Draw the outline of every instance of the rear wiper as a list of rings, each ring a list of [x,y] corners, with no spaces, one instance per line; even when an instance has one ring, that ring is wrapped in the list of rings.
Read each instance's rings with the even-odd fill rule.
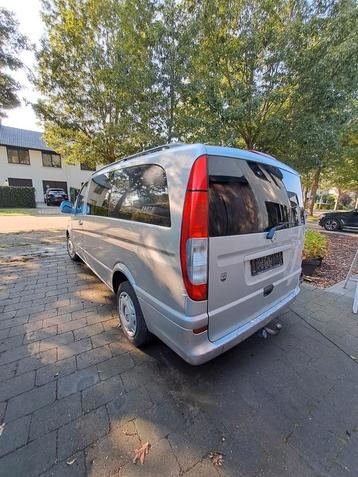
[[[267,233],[266,236],[267,239],[271,239],[272,240],[277,230],[280,230],[285,228],[290,225],[290,222],[286,221],[288,222],[281,222],[278,224],[270,228]]]

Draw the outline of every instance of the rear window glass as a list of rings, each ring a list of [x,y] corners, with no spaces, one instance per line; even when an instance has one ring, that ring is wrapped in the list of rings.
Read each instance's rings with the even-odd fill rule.
[[[286,227],[294,227],[304,223],[304,216],[300,181],[297,175],[276,167],[252,161],[226,157],[210,156],[209,161],[209,236],[222,236],[267,232],[273,226],[282,225]]]
[[[129,220],[170,227],[170,213],[168,191],[166,175],[164,169],[157,165],[144,165],[125,168],[114,171],[112,179],[112,190],[110,203],[109,216]]]

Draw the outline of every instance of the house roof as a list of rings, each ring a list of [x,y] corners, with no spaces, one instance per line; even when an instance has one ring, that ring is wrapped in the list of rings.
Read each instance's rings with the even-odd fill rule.
[[[16,128],[0,125],[0,145],[19,147],[31,149],[41,150],[48,151],[52,151],[51,147],[48,147],[42,139],[42,134],[41,132],[22,129]]]

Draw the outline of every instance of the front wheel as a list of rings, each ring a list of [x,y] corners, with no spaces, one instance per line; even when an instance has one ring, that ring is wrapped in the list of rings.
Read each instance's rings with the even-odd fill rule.
[[[117,294],[118,312],[123,331],[128,340],[138,348],[148,342],[151,336],[146,325],[138,299],[133,288],[129,282],[127,281],[121,283],[118,289]]]
[[[67,236],[67,248],[68,254],[73,261],[79,261],[81,260],[79,256],[76,254],[75,250],[74,245],[71,238],[69,234]]]
[[[339,229],[340,228],[340,224],[337,219],[327,219],[324,223],[323,225],[326,230],[329,231],[334,231]]]

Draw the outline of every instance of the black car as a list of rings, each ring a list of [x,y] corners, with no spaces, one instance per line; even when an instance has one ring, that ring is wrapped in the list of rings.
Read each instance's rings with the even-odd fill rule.
[[[68,200],[68,196],[66,192],[62,189],[58,188],[48,188],[46,192],[44,198],[45,203],[48,205],[60,205],[64,200]]]
[[[358,209],[354,209],[354,210],[346,212],[330,212],[325,214],[321,216],[319,221],[319,225],[323,227],[328,231],[333,231],[345,228],[354,229],[358,230]]]

